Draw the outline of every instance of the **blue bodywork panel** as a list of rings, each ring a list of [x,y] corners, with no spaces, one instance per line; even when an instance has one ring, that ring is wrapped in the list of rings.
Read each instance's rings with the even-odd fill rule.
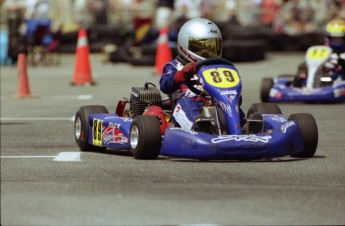
[[[272,102],[325,102],[323,103],[330,102],[340,102],[345,101],[345,81],[343,81],[330,85],[312,89],[313,90],[308,90],[305,88],[299,88],[291,87],[287,85],[284,79],[278,78],[274,84],[270,91],[269,101]]]
[[[240,160],[255,159],[279,157],[293,154],[301,152],[303,149],[303,143],[299,126],[293,121],[288,121],[278,115],[263,115],[265,126],[264,130],[270,132],[258,134],[226,135],[213,135],[205,133],[193,131],[187,131],[180,128],[175,128],[171,127],[166,130],[160,154],[173,157],[212,160]]]
[[[303,150],[303,143],[299,126],[293,121],[287,120],[280,115],[267,114],[263,114],[264,126],[265,133],[255,134],[213,135],[201,132],[183,130],[183,129],[175,127],[168,127],[165,132],[160,153],[162,155],[172,157],[211,160],[238,160],[255,159],[279,157],[298,153]],[[129,138],[130,128],[132,121],[130,118],[124,118],[120,117],[115,114],[91,114],[89,117],[89,144],[96,146],[100,146],[112,149],[123,150],[130,150]]]
[[[129,135],[130,127],[133,119],[120,117],[115,114],[91,114],[89,117],[89,141],[88,139],[89,144],[96,146],[105,147],[115,149],[129,149],[130,145],[129,144]]]

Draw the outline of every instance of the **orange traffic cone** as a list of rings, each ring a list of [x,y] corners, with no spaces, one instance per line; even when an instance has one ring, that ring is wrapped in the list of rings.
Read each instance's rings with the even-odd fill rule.
[[[21,98],[29,97],[31,96],[30,93],[29,83],[27,69],[27,62],[25,53],[19,53],[18,56],[17,66],[18,70],[17,90],[17,92],[16,97]]]
[[[78,35],[78,40],[76,52],[76,57],[74,73],[73,78],[71,84],[74,85],[89,84],[93,85],[94,83],[92,79],[91,72],[91,67],[89,57],[89,49],[87,37],[87,33],[85,29],[80,29]]]
[[[155,64],[155,71],[157,75],[161,75],[165,64],[173,59],[171,49],[169,45],[168,36],[168,29],[163,27],[163,28],[160,29],[160,35],[159,33],[158,44],[156,53]]]

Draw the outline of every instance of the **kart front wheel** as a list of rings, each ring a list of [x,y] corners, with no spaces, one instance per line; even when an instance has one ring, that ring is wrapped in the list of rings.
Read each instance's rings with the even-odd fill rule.
[[[88,119],[90,114],[107,113],[105,114],[109,113],[107,109],[103,106],[99,105],[89,105],[87,106],[82,106],[77,112],[75,116],[74,127],[74,133],[76,142],[81,151],[101,151],[107,149],[105,148],[91,145],[88,143],[89,137],[89,123]]]
[[[156,159],[160,152],[161,145],[162,139],[159,120],[156,116],[146,115],[138,115],[133,121],[130,130],[130,150],[133,155],[135,159]]]
[[[260,92],[260,97],[261,101],[265,103],[268,102],[269,102],[269,97],[270,91],[273,86],[274,83],[272,78],[263,78],[261,85]]]
[[[316,122],[314,118],[311,114],[307,113],[296,113],[298,114],[293,114],[289,116],[288,120],[292,120],[296,122],[299,125],[303,142],[304,146],[304,147],[303,151],[297,154],[291,156],[296,157],[298,157],[309,158],[313,156],[316,151],[318,143],[318,130]]]

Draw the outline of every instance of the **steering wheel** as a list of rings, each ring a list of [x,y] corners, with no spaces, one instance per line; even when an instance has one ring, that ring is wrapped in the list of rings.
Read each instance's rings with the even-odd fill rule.
[[[196,64],[197,71],[199,71],[203,66],[216,65],[214,64],[221,65],[227,65],[234,66],[231,62],[225,59],[221,58],[208,58],[208,59],[201,61]],[[199,77],[197,72],[198,79],[193,79],[193,77],[190,78],[186,80],[186,84],[189,89],[194,93],[198,95],[200,95],[202,92],[203,91],[196,88],[194,87],[197,86],[201,86]]]

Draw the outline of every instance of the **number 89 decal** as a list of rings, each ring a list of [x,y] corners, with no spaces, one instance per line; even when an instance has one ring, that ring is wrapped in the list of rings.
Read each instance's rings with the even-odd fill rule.
[[[93,145],[100,146],[102,145],[102,126],[103,122],[102,120],[94,119],[93,120],[92,133],[93,141]]]
[[[203,74],[206,81],[209,85],[220,88],[230,88],[235,86],[239,84],[240,79],[238,74],[237,71],[229,68],[219,68],[217,69],[213,68],[204,71]]]

